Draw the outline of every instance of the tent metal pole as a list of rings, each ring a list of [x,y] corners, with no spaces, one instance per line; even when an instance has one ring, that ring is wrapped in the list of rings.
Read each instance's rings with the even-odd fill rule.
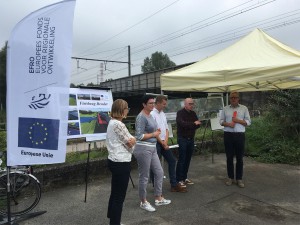
[[[229,103],[229,95],[227,91],[226,96],[226,107]]]

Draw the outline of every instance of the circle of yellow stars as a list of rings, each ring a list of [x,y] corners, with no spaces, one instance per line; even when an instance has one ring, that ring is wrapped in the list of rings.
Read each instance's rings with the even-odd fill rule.
[[[43,123],[35,122],[37,123],[33,123],[32,126],[29,127],[29,139],[31,140],[32,144],[39,145],[43,145],[46,140],[47,140],[48,133],[47,129],[48,130]],[[34,130],[35,129],[39,129],[40,132],[44,132],[44,133],[43,137],[39,140],[35,140],[33,136]]]

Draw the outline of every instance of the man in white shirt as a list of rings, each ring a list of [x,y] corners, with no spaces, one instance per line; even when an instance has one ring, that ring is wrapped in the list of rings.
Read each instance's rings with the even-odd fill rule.
[[[168,164],[168,169],[171,187],[171,192],[178,192],[182,193],[187,192],[186,187],[182,186],[177,182],[176,177],[176,159],[173,154],[171,149],[169,148],[168,143],[169,132],[168,127],[167,120],[163,110],[167,105],[167,100],[166,96],[162,95],[160,95],[156,97],[155,103],[155,107],[151,113],[151,114],[157,123],[158,124],[158,128],[160,128],[161,132],[158,138],[157,137],[157,142],[156,146],[158,155],[160,158],[161,154],[167,162]]]
[[[243,174],[243,160],[245,144],[245,127],[250,125],[251,121],[248,109],[246,106],[239,104],[239,92],[230,92],[230,105],[226,106],[223,110],[220,117],[220,123],[224,128],[224,143],[227,161],[227,170],[228,180],[226,181],[226,185],[229,186],[236,180],[237,184],[240,188],[246,187],[242,180]],[[235,170],[236,172],[234,175],[234,165],[233,161],[235,156],[236,158],[236,166]]]

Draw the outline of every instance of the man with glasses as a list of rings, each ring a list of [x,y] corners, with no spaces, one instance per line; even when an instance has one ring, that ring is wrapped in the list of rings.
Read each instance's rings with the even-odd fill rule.
[[[243,175],[243,160],[245,144],[245,127],[250,125],[251,121],[248,109],[246,106],[239,104],[239,92],[230,92],[230,105],[224,107],[220,117],[220,123],[224,128],[224,143],[227,161],[227,172],[228,178],[225,184],[228,186],[232,185],[236,179],[237,184],[240,188],[244,188],[245,186],[242,179]],[[236,166],[235,170],[236,172],[234,177],[234,165],[233,160],[236,155]]]
[[[193,110],[194,106],[194,102],[192,98],[186,98],[184,101],[184,108],[178,111],[176,116],[177,130],[177,137],[179,148],[179,156],[176,169],[176,178],[178,182],[182,187],[186,187],[187,183],[188,185],[195,184],[191,180],[187,178],[187,176],[191,159],[194,149],[194,138],[196,130],[200,127],[201,122],[198,119],[197,115]]]

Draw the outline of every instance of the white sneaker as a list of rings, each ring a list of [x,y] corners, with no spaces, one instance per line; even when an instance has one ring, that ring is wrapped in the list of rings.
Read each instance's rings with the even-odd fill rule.
[[[187,185],[193,185],[195,183],[191,181],[192,180],[186,179],[185,179],[184,183]]]
[[[167,205],[171,203],[171,200],[168,200],[163,198],[159,201],[160,200],[155,200],[155,204],[156,206]]]
[[[141,208],[147,211],[152,212],[156,211],[156,210],[150,203],[146,201],[147,202],[142,203],[141,201],[140,205],[140,209]]]

